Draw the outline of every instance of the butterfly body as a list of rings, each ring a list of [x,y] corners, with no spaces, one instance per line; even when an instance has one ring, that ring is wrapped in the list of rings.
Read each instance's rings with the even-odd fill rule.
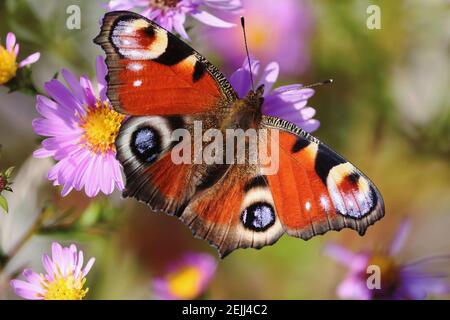
[[[262,85],[255,91],[251,90],[244,99],[239,99],[234,102],[230,108],[229,114],[226,117],[223,122],[223,127],[228,128],[240,128],[244,130],[253,129],[258,129],[262,120],[262,107],[264,100],[263,93],[264,95],[264,86]]]
[[[105,14],[100,35],[95,40],[106,52],[109,72],[107,94],[115,109],[130,116],[123,124],[116,142],[117,156],[124,169],[126,180],[125,197],[133,197],[147,204],[154,210],[178,216],[192,231],[195,235],[208,241],[224,256],[238,248],[260,248],[275,243],[284,233],[305,239],[333,230],[351,228],[363,235],[367,227],[384,216],[384,202],[377,188],[362,172],[320,141],[292,123],[262,113],[264,86],[259,87],[241,99],[218,69],[192,48],[150,20],[131,12],[119,11]],[[228,132],[258,132],[257,140],[246,134],[241,145],[236,144],[234,138],[226,140]],[[249,150],[243,154],[243,160],[237,156],[244,148]],[[256,140],[256,149],[248,148]],[[222,144],[213,144],[221,139]]]

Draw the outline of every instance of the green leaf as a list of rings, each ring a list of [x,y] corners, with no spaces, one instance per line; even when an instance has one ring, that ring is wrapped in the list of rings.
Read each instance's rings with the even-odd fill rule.
[[[8,204],[6,198],[4,196],[0,195],[0,206],[7,214],[8,212]]]
[[[5,175],[7,179],[11,176],[12,172],[14,169],[14,167],[12,167],[8,168],[5,172]]]
[[[9,93],[16,91],[20,91],[27,94],[31,95],[35,95],[39,93],[34,84],[32,78],[32,71],[30,67],[25,67],[17,70],[16,76],[8,82],[3,85],[9,89]]]

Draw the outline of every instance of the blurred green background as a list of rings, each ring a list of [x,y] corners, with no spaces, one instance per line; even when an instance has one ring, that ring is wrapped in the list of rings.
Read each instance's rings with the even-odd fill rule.
[[[321,1],[307,1],[314,21],[306,47],[311,60],[305,71],[297,76],[284,77],[281,73],[278,84],[299,83],[306,84],[329,78],[336,80],[332,85],[319,88],[308,104],[316,108],[321,127],[314,134],[359,167],[376,183],[385,199],[386,217],[368,229],[365,237],[360,237],[353,231],[330,232],[306,242],[285,235],[275,245],[261,250],[238,250],[219,263],[217,273],[205,297],[215,299],[336,299],[335,287],[347,272],[322,253],[323,245],[328,242],[342,243],[355,250],[385,247],[402,217],[411,216],[413,223],[413,230],[399,260],[403,261],[429,254],[450,252],[450,71],[450,3],[446,1],[401,0],[397,1]],[[20,266],[30,265],[41,271],[40,254],[49,251],[49,243],[55,239],[63,243],[78,242],[88,256],[96,256],[97,262],[88,277],[89,299],[151,299],[150,279],[163,272],[166,265],[188,250],[217,253],[204,242],[192,237],[191,233],[182,223],[171,217],[150,213],[147,207],[132,200],[122,200],[119,195],[89,199],[81,193],[73,192],[64,199],[45,177],[51,161],[27,160],[40,143],[31,126],[31,120],[37,116],[34,97],[18,93],[8,94],[6,88],[0,88],[0,143],[3,147],[0,170],[9,166],[24,167],[14,186],[16,200],[12,201],[7,226],[0,229],[3,249],[7,245],[6,227],[13,236],[23,233],[32,216],[44,210],[48,226],[27,243],[0,277],[1,298],[14,298],[6,279]],[[21,45],[21,57],[36,51],[41,51],[41,60],[33,66],[33,79],[39,89],[61,68],[68,68],[78,75],[87,74],[93,77],[95,56],[104,53],[91,41],[99,32],[99,21],[105,11],[100,1],[50,0],[0,0],[0,36],[3,45],[7,31],[14,31]],[[375,3],[381,7],[381,30],[369,30],[366,26],[366,7]],[[66,29],[66,7],[75,3],[81,7],[81,30]],[[220,67],[224,58],[218,52],[210,52],[200,33],[195,35],[193,45]],[[248,28],[252,29],[251,16],[247,16]],[[296,34],[282,35],[287,41]]]

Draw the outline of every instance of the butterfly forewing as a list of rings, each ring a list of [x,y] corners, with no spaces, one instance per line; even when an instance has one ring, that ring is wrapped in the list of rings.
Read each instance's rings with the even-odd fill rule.
[[[358,231],[361,235],[365,233],[367,227],[384,216],[384,203],[380,193],[372,182],[357,168],[317,139],[291,123],[277,118],[264,116],[263,124],[272,130],[280,130],[279,143],[280,167],[276,174],[268,176],[269,184],[274,195],[277,211],[288,234],[308,239],[318,234],[322,234],[330,230],[338,230],[348,227]]]
[[[155,23],[135,13],[123,11],[108,12],[104,17],[100,33],[94,40],[97,44],[101,45],[107,55],[106,61],[108,68],[108,87],[107,94],[112,104],[118,111],[132,115],[156,115],[191,114],[209,112],[218,108],[225,108],[236,99],[236,94],[226,79],[215,66],[210,63],[191,47]]]

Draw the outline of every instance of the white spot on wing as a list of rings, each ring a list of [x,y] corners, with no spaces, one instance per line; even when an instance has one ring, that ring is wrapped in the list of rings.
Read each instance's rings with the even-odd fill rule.
[[[325,195],[321,195],[320,199],[320,203],[324,211],[327,213],[330,211],[330,204],[327,196]]]
[[[132,62],[127,65],[127,69],[132,71],[136,71],[136,72],[141,70],[143,69],[143,65],[141,63],[137,62]]]
[[[135,87],[138,87],[142,85],[142,80],[136,80],[133,82],[133,86]]]
[[[311,204],[308,200],[305,204],[305,208],[308,212],[311,208]]]

